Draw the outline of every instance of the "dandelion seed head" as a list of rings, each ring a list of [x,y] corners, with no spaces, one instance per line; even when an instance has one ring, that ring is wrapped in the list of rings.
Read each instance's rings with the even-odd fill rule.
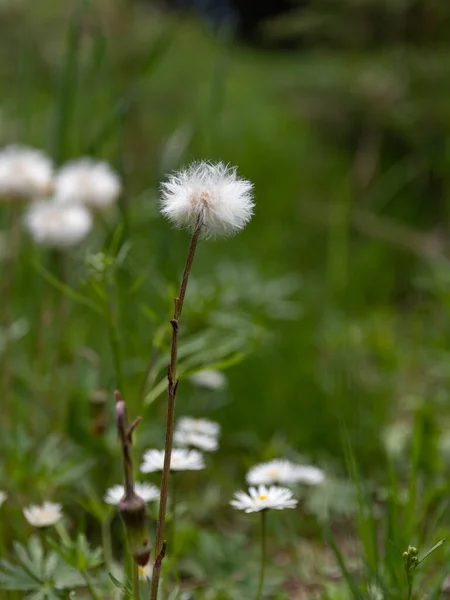
[[[246,226],[253,214],[254,205],[253,198],[253,183],[237,176],[237,168],[228,166],[221,162],[217,163],[202,162],[195,162],[187,168],[179,171],[169,176],[168,180],[161,185],[161,213],[167,218],[178,228],[186,228],[191,231],[195,230],[200,219],[202,223],[202,236],[207,237],[225,236],[235,234]]]
[[[41,505],[31,505],[23,510],[24,515],[29,524],[37,528],[50,526],[59,521],[62,517],[62,508],[61,504],[45,502]]]
[[[18,145],[11,145],[0,150],[0,200],[23,199],[46,196],[51,193],[53,186],[53,168],[52,161],[42,152],[36,149]]]
[[[67,204],[81,203],[94,210],[102,212],[113,206],[119,197],[121,190],[121,183],[119,178],[107,162],[95,161],[89,157],[71,161],[64,165],[57,174],[55,182],[56,197],[60,203]]]
[[[38,201],[30,206],[24,218],[24,224],[30,235],[37,244],[62,250],[68,250],[79,244],[90,233],[92,226],[92,218],[88,210],[84,207],[80,205],[63,205],[53,200],[49,201]]]

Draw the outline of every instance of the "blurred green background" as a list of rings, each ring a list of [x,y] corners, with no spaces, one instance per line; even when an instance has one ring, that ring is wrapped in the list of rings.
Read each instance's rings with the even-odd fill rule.
[[[165,174],[195,158],[219,159],[239,166],[239,173],[255,183],[256,213],[249,226],[235,239],[200,243],[183,317],[182,338],[198,345],[186,350],[185,373],[204,367],[225,367],[229,385],[219,393],[196,389],[187,378],[180,386],[177,413],[211,417],[223,424],[221,470],[234,484],[252,462],[283,454],[308,459],[342,476],[345,469],[343,442],[348,440],[366,475],[383,477],[386,440],[402,445],[419,418],[428,447],[426,471],[442,478],[448,471],[450,276],[448,233],[450,213],[450,49],[449,45],[450,9],[445,1],[315,0],[263,25],[259,45],[233,39],[229,27],[214,28],[193,13],[172,12],[150,2],[94,0],[90,2],[3,0],[0,5],[0,143],[20,142],[47,150],[57,164],[84,154],[106,159],[122,174],[125,192],[117,215],[103,221],[87,245],[68,258],[65,283],[78,294],[75,300],[54,288],[47,273],[59,273],[53,257],[24,240],[15,259],[14,290],[8,301],[11,321],[22,326],[8,355],[12,365],[4,400],[4,474],[24,495],[30,473],[12,466],[53,430],[88,451],[106,485],[116,481],[103,470],[116,446],[110,405],[106,443],[89,433],[92,393],[110,395],[117,384],[105,322],[80,299],[95,299],[95,280],[104,283],[102,268],[91,256],[101,251],[117,256],[124,247],[113,284],[126,380],[125,391],[132,412],[142,412],[146,428],[138,440],[142,447],[162,444],[164,396],[151,391],[164,379],[169,330],[166,326],[187,250],[188,235],[172,229],[157,213],[158,186]],[[8,256],[8,230],[4,231],[4,256]],[[6,229],[7,214],[1,209],[0,216]],[[21,436],[32,439],[27,450]],[[150,356],[153,370],[145,377]]]
[[[220,419],[235,434],[248,433],[251,445],[285,440],[300,452],[315,457],[340,455],[342,426],[347,429],[362,459],[374,464],[383,427],[416,402],[443,403],[446,398],[446,308],[435,275],[445,273],[449,208],[449,51],[446,38],[449,10],[441,2],[345,2],[340,6],[318,0],[266,25],[267,47],[234,42],[225,27],[215,33],[198,16],[173,14],[147,2],[33,3],[11,0],[1,5],[1,140],[6,143],[18,141],[47,149],[57,162],[88,153],[108,160],[122,172],[126,191],[122,206],[125,235],[133,242],[124,272],[150,275],[139,291],[140,303],[152,304],[153,268],[166,283],[176,284],[188,239],[157,217],[157,187],[165,173],[195,158],[221,159],[239,166],[240,173],[254,182],[258,210],[249,228],[237,239],[202,244],[194,267],[195,278],[220,282],[226,262],[232,266],[236,297],[236,315],[246,302],[254,326],[252,348],[244,362],[230,369],[227,404],[220,409]],[[149,345],[154,331],[130,314],[125,315]],[[23,316],[27,298],[17,296],[12,306],[17,318]],[[299,47],[281,50],[279,41],[294,34]],[[107,355],[101,355],[106,387],[111,381]],[[191,297],[185,317],[202,312]],[[29,284],[26,268],[18,272],[24,287]],[[86,346],[102,335],[90,333]],[[85,318],[74,308],[73,320]]]

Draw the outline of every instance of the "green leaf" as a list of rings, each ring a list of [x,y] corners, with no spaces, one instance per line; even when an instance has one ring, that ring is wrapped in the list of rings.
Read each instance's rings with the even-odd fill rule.
[[[437,543],[421,558],[417,564],[418,567],[422,562],[423,562],[436,550],[445,543],[445,539],[442,539]]]

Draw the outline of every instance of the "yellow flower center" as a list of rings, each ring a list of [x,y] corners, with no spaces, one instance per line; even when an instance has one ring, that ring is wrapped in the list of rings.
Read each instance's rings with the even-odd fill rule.
[[[267,499],[267,495],[259,495],[259,500],[262,501],[266,500]]]
[[[278,475],[278,473],[277,469],[269,469],[267,472],[268,475],[272,477],[274,477]]]

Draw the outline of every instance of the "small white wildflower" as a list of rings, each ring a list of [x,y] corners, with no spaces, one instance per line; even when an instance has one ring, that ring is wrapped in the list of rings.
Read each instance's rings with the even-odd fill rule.
[[[24,515],[29,524],[35,527],[46,527],[54,524],[62,518],[62,506],[56,503],[44,502],[44,504],[40,506],[35,505],[31,505],[23,510]]]
[[[11,145],[0,150],[0,198],[7,200],[15,198],[26,199],[39,196],[45,196],[51,193],[53,184],[53,166],[51,160],[42,152],[38,150],[18,145]]]
[[[36,243],[49,247],[65,250],[69,249],[79,244],[89,233],[92,227],[92,218],[88,210],[84,207],[80,205],[60,205],[54,201],[39,201],[30,206],[25,216],[24,221],[25,226]]]
[[[188,168],[171,175],[161,186],[161,213],[171,221],[177,228],[185,228],[194,231],[200,218],[203,225],[203,234],[207,237],[213,237],[219,235],[230,235],[239,231],[248,223],[252,216],[254,207],[253,196],[253,183],[238,177],[235,167],[230,167],[220,162],[216,164],[205,162],[192,163]]]
[[[4,492],[0,490],[0,507],[1,507],[7,498],[7,494]]]
[[[89,158],[83,158],[67,163],[57,174],[55,184],[56,195],[59,202],[68,204],[81,203],[86,205],[94,210],[103,211],[108,209],[116,202],[121,190],[121,185],[119,177],[106,162],[97,162]]]
[[[151,576],[151,566],[150,562],[143,566],[138,566],[138,572],[140,581],[141,580],[146,580],[150,578]]]
[[[136,493],[146,502],[150,502],[159,498],[160,493],[159,488],[154,485],[144,482],[145,483],[136,482],[134,488]],[[104,501],[109,504],[118,505],[124,496],[125,493],[124,486],[120,485],[115,485],[107,490],[104,497]]]
[[[245,511],[246,513],[257,512],[268,509],[282,510],[286,508],[295,508],[297,504],[297,500],[293,496],[292,491],[287,488],[275,486],[268,487],[261,485],[257,487],[250,487],[249,492],[239,491],[234,494],[234,498],[230,504],[236,509]]]
[[[207,419],[197,419],[190,417],[181,417],[178,421],[176,426],[176,430],[185,433],[193,433],[201,435],[213,437],[217,437],[220,433],[220,426],[218,423],[211,421]]]
[[[201,470],[205,468],[205,465],[203,455],[199,452],[195,450],[177,449],[172,449],[171,462],[170,467],[172,471],[197,470]],[[147,473],[164,470],[163,469],[165,451],[152,449],[144,453],[141,469],[142,473]]]
[[[174,434],[174,443],[179,446],[191,446],[199,448],[201,450],[211,452],[217,450],[219,446],[217,438],[192,432],[176,431]]]
[[[189,378],[192,383],[197,386],[215,390],[225,387],[226,383],[226,379],[225,375],[221,372],[216,370],[204,370],[192,374]]]
[[[246,482],[252,485],[279,483],[287,485],[297,483],[302,483],[312,485],[321,484],[324,479],[324,474],[322,470],[314,466],[298,465],[287,460],[283,459],[275,459],[269,462],[256,465],[249,470],[246,476]]]

